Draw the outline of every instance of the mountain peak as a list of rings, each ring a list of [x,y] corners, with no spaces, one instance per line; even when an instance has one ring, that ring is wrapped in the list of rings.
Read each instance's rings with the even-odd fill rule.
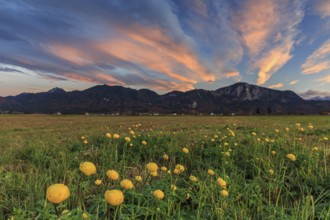
[[[61,88],[56,87],[51,89],[46,93],[60,94],[63,93],[66,93],[64,92],[66,91]]]

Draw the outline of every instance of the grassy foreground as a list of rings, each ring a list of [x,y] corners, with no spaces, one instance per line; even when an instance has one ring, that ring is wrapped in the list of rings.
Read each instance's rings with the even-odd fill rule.
[[[173,219],[330,219],[330,139],[330,117],[312,116],[235,117],[195,117],[191,116],[157,117],[60,116],[26,115],[0,115],[0,202],[0,219]],[[67,185],[71,195],[61,203],[54,204],[46,199],[47,187],[56,183]],[[120,196],[112,194],[110,200],[104,196],[105,192],[114,188],[123,192],[124,200],[120,202]],[[81,163],[87,161],[92,162],[96,167],[96,174],[90,166],[80,168]],[[151,162],[156,163],[158,167],[156,172],[150,172],[151,168],[145,166]],[[120,175],[117,179],[107,170],[115,170]],[[112,199],[118,199],[116,205]]]

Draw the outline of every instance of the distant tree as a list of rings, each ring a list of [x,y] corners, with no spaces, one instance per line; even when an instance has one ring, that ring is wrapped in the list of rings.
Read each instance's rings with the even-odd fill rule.
[[[272,113],[271,107],[268,107],[267,111],[269,115],[270,114]]]
[[[256,109],[256,114],[260,114],[260,110],[258,105]]]

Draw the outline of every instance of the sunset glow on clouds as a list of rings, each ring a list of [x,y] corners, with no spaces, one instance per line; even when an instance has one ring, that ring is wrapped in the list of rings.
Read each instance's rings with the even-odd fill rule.
[[[330,91],[328,76],[330,72],[330,33],[326,32],[330,26],[329,1],[325,0],[221,0],[217,1],[185,0],[142,0],[138,1],[130,0],[86,1],[18,0],[4,2],[0,8],[0,96],[11,95],[23,92],[44,91],[56,86],[69,90],[82,89],[98,84],[119,85],[135,88],[150,88],[162,93],[174,90],[186,91],[196,88],[217,88],[241,81],[277,89],[290,89],[301,93],[315,87],[323,91]],[[316,31],[310,30],[317,25],[320,30]]]

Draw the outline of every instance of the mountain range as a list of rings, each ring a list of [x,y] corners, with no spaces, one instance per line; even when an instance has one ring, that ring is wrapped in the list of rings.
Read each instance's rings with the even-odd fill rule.
[[[59,88],[52,89],[47,92],[35,93],[23,93],[16,96],[0,97],[0,112],[7,113],[13,112],[28,113],[42,113],[51,114],[59,112],[63,114],[82,114],[86,113],[115,114],[135,115],[140,114],[153,114],[157,113],[162,114],[215,114],[230,115],[234,114],[238,115],[271,114],[322,114],[330,112],[330,101],[322,100],[305,100],[292,91],[281,91],[240,82],[230,86],[211,91],[202,89],[196,89],[185,92],[175,91],[160,95],[151,90],[145,89],[138,90],[119,86],[98,85],[82,91],[75,91],[67,92]]]

